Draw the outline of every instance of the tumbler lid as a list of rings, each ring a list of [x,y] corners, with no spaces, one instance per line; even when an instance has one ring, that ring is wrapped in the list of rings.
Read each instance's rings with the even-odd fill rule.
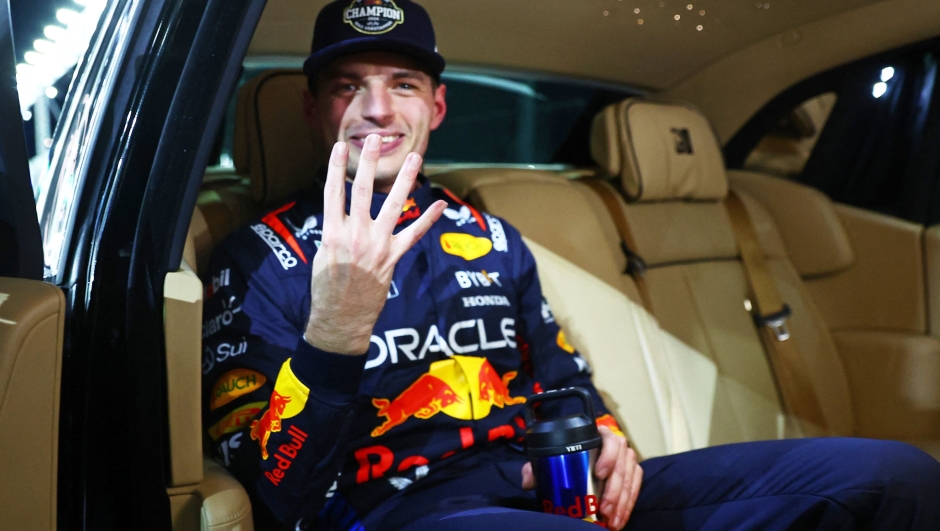
[[[573,387],[534,395],[527,400],[525,414],[528,428],[526,439],[528,454],[532,457],[555,455],[584,451],[601,446],[601,439],[594,418],[594,410],[590,395],[585,389]],[[532,404],[570,397],[580,398],[586,412],[562,417],[556,419],[537,421],[533,420]]]

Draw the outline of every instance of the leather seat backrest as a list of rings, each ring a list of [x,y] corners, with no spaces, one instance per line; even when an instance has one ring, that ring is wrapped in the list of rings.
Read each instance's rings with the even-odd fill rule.
[[[545,171],[498,168],[476,168],[458,170],[432,176],[433,181],[444,186],[483,210],[503,217],[529,239],[536,242],[610,285],[633,300],[638,302],[639,296],[631,280],[621,274],[626,266],[626,260],[619,246],[619,240],[613,223],[605,213],[601,202],[586,186]]]
[[[732,227],[724,203],[729,186],[719,144],[708,120],[698,110],[686,105],[632,99],[607,107],[596,117],[592,129],[591,149],[599,165],[614,178],[628,201],[619,205],[632,231],[637,252],[649,266],[646,277],[654,312],[664,328],[695,349],[710,356],[719,368],[720,389],[716,404],[724,413],[716,416],[728,424],[726,434],[742,441],[783,436],[779,423],[782,413],[772,373],[759,336],[745,304],[748,289]],[[814,386],[831,430],[837,434],[852,434],[854,425],[845,375],[830,335],[789,259],[776,226],[763,207],[746,193],[738,191],[752,220],[781,295],[795,312],[790,321],[794,339],[811,371]]]
[[[203,285],[184,259],[181,270],[167,275],[164,282],[164,324],[166,351],[167,410],[169,445],[169,461],[168,494],[174,531],[214,530],[219,531],[235,530],[246,531],[253,529],[251,505],[246,490],[223,467],[203,456],[203,435],[201,398],[202,313]]]
[[[263,208],[278,207],[291,193],[310,186],[321,161],[320,144],[304,117],[304,92],[307,87],[307,78],[300,70],[274,69],[263,73],[250,81],[240,90],[237,103],[233,157],[237,174],[249,176],[252,200]]]
[[[277,69],[264,72],[246,83],[237,95],[233,152],[234,171],[211,169],[204,179],[197,201],[197,208],[191,223],[187,260],[202,276],[205,272],[212,249],[231,231],[247,223],[263,211],[280,205],[291,193],[310,186],[320,163],[319,143],[304,118],[303,109],[307,79],[300,70]]]

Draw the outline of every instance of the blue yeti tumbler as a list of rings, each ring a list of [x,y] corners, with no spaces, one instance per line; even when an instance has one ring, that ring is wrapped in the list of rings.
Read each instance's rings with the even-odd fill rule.
[[[590,394],[584,388],[572,387],[534,395],[527,400],[524,412],[527,426],[526,445],[536,481],[536,494],[542,510],[547,513],[565,515],[591,522],[599,522],[599,512],[600,499],[603,493],[603,483],[594,476],[593,471],[602,442],[596,425],[594,408]],[[583,407],[581,413],[548,420],[534,420],[533,404],[574,397],[579,398]]]

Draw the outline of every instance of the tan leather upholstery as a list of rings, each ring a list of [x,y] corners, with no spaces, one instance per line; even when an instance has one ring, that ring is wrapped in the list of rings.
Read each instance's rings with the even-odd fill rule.
[[[592,126],[591,149],[596,161],[612,176],[620,176],[622,189],[630,200],[649,201],[683,199],[717,200],[726,197],[728,186],[721,150],[710,123],[698,110],[683,104],[663,103],[637,99],[630,99],[609,106],[596,116]]]
[[[594,381],[614,415],[626,431],[637,451],[644,457],[653,457],[704,446],[707,442],[708,423],[697,422],[693,428],[684,407],[688,401],[703,406],[706,420],[710,413],[710,405],[714,396],[715,369],[706,358],[674,341],[667,347],[665,335],[651,316],[619,291],[527,237],[526,242],[536,259],[544,295],[552,306],[555,319],[564,330],[567,338],[595,369]],[[695,367],[695,384],[687,387],[687,396],[680,397],[677,383],[684,380],[674,370],[673,364]]]
[[[170,473],[168,489],[174,531],[216,530],[221,531],[251,531],[253,527],[249,498],[243,487],[221,466],[202,455],[201,374],[203,285],[184,259],[181,270],[167,275],[164,282],[164,321],[166,344],[166,354]]]
[[[924,256],[927,298],[928,332],[935,337],[940,337],[940,225],[935,225],[926,229],[924,233]]]
[[[853,266],[839,273],[805,280],[813,299],[831,330],[862,329],[888,330],[924,334],[927,329],[923,257],[923,227],[906,221],[843,205],[836,205],[834,209],[846,231],[852,246],[855,259]]]
[[[203,284],[185,262],[182,270],[167,274],[164,283],[164,328],[165,332],[169,437],[170,449],[169,461],[170,475],[169,486],[174,487],[200,483],[203,474],[202,455],[201,376]]]
[[[502,216],[530,239],[544,246],[612,286],[635,301],[640,299],[631,280],[622,274],[626,266],[626,259],[619,247],[619,239],[612,221],[606,215],[595,216],[604,213],[603,207],[595,195],[582,184],[566,180],[549,172],[509,169],[467,169],[433,176],[434,181],[448,188],[489,212]]]
[[[835,332],[833,335],[843,355],[849,383],[855,400],[858,436],[899,439],[920,445],[927,441],[938,441],[940,422],[940,340],[930,336],[894,332],[857,330]]]
[[[254,530],[250,501],[242,485],[219,464],[208,458],[203,461],[203,481],[197,485],[169,489],[171,513],[174,531],[186,530],[219,531],[250,531]]]
[[[787,297],[794,309],[793,329],[808,318],[828,324],[840,355],[829,367],[819,364],[828,358],[819,355],[810,360],[820,365],[813,369],[814,378],[827,378],[841,368],[845,375],[855,420],[855,434],[859,436],[901,439],[940,456],[940,404],[935,399],[940,382],[940,344],[936,338],[925,334],[924,315],[931,316],[931,331],[935,315],[926,308],[924,298],[937,301],[940,291],[932,291],[939,275],[933,272],[940,246],[935,233],[919,226],[883,215],[831,203],[826,197],[797,183],[753,173],[732,172],[731,187],[756,192],[771,211],[780,228],[791,256],[803,256],[802,283],[794,272],[777,274],[779,282],[805,293]],[[816,327],[807,326],[794,338],[802,342],[812,339],[819,345],[809,345],[810,350],[829,349],[822,344],[831,342]],[[816,385],[825,403],[839,398],[824,395],[833,391],[833,385]],[[813,299],[813,306],[798,308],[793,302]]]
[[[320,147],[314,133],[305,121],[303,113],[303,94],[306,89],[307,79],[300,70],[277,69],[266,72],[253,79],[243,87],[239,93],[237,104],[233,157],[237,173],[250,177],[252,199],[258,204],[265,207],[277,206],[292,192],[310,185],[320,162]]]
[[[197,201],[197,208],[190,225],[188,261],[200,275],[205,273],[212,249],[234,229],[247,223],[266,208],[277,206],[291,193],[311,185],[320,160],[317,140],[303,117],[303,92],[306,88],[306,77],[298,70],[277,69],[265,72],[247,83],[239,92],[237,100],[233,152],[235,171],[217,168],[206,173]]]
[[[743,306],[745,288],[740,266],[730,257],[708,263],[683,264],[678,267],[652,268],[647,274],[658,315],[664,328],[679,339],[665,334],[666,352],[679,352],[680,361],[656,372],[675,375],[666,379],[680,398],[659,403],[682,405],[691,444],[705,445],[782,437],[785,425],[770,372],[752,321]],[[629,296],[635,304],[638,300],[631,278],[623,273],[624,261],[613,224],[600,201],[586,185],[535,172],[513,172],[478,170],[433,177],[440,183],[457,183],[478,208],[506,218],[534,243],[547,248]],[[545,260],[535,249],[545,292],[565,302],[556,304],[559,315],[571,310],[566,327],[575,327],[571,336],[581,338],[581,347],[605,376],[596,375],[600,389],[606,389],[616,403],[631,435],[653,431],[635,428],[623,405],[632,399],[628,389],[621,397],[616,378],[602,382],[603,378],[619,374],[618,350],[598,345],[609,335],[629,345],[630,340],[619,335],[637,334],[638,325],[628,317],[635,309],[618,309],[614,294],[598,295],[597,290],[574,291],[567,296],[559,295],[561,281],[545,279],[554,273],[542,270]],[[669,219],[687,219],[666,214],[659,222],[662,236],[684,225],[668,225]],[[734,256],[733,238],[728,244],[713,246]],[[663,349],[647,348],[659,363],[669,363],[661,359]],[[634,204],[636,208],[658,208],[663,204]],[[604,323],[603,329],[587,325],[578,322]],[[723,210],[712,209],[726,223]],[[671,426],[671,421],[660,419],[661,426]],[[619,274],[620,285],[611,277]],[[476,178],[476,185],[465,182]]]
[[[750,172],[738,171],[728,171],[732,188],[743,191],[757,199],[769,211],[780,230],[788,256],[796,269],[804,278],[831,274],[847,269],[854,263],[854,256],[852,247],[841,221],[837,215],[830,199],[817,190],[794,182]]]
[[[44,282],[0,277],[0,427],[0,467],[4,472],[0,477],[0,525],[5,529],[55,530],[57,526],[57,471],[60,382],[65,314],[65,297],[60,288]]]
[[[750,422],[726,432],[745,439],[779,436],[779,406],[775,383],[759,335],[744,304],[748,290],[727,211],[722,201],[727,191],[727,180],[719,147],[704,116],[684,105],[644,104],[629,100],[606,109],[596,118],[594,133],[604,135],[617,130],[619,142],[593,138],[592,145],[608,145],[608,159],[597,161],[607,166],[611,157],[621,159],[622,185],[628,194],[638,181],[642,190],[659,190],[652,202],[644,191],[637,202],[620,204],[635,239],[636,250],[650,268],[645,277],[654,308],[663,328],[716,362],[720,376],[729,380],[725,404],[721,395],[715,400],[732,419],[749,418]],[[835,346],[787,256],[786,247],[773,221],[760,204],[745,193],[740,193],[781,293],[790,306],[803,312],[791,320],[791,329],[805,362],[813,369],[813,386],[822,401],[823,413],[835,434],[852,434],[854,427],[850,397]],[[690,146],[679,146],[671,128],[687,128],[693,154],[684,153]],[[632,160],[650,160],[646,167],[655,168],[636,180],[636,166],[626,163]],[[695,157],[696,171],[681,171]],[[629,138],[659,138],[640,143]],[[602,127],[596,124],[611,121],[616,123]],[[752,411],[759,403],[761,412]],[[639,107],[644,113],[632,112]]]

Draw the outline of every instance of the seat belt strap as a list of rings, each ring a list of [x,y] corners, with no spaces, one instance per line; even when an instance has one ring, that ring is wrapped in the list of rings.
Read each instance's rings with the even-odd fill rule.
[[[601,198],[616,226],[621,242],[621,247],[627,259],[627,266],[625,272],[631,276],[636,286],[644,308],[651,314],[655,315],[645,279],[646,264],[636,251],[637,248],[624,213],[618,199],[618,193],[609,183],[599,179],[588,178],[581,181],[588,186]]]
[[[810,372],[794,341],[790,336],[786,321],[791,313],[790,309],[783,301],[758,241],[756,230],[740,197],[734,191],[730,191],[725,203],[739,249],[746,280],[751,293],[751,310],[758,328],[775,377],[781,402],[787,413],[800,421],[806,435],[819,435],[827,433],[828,427],[810,378]]]

